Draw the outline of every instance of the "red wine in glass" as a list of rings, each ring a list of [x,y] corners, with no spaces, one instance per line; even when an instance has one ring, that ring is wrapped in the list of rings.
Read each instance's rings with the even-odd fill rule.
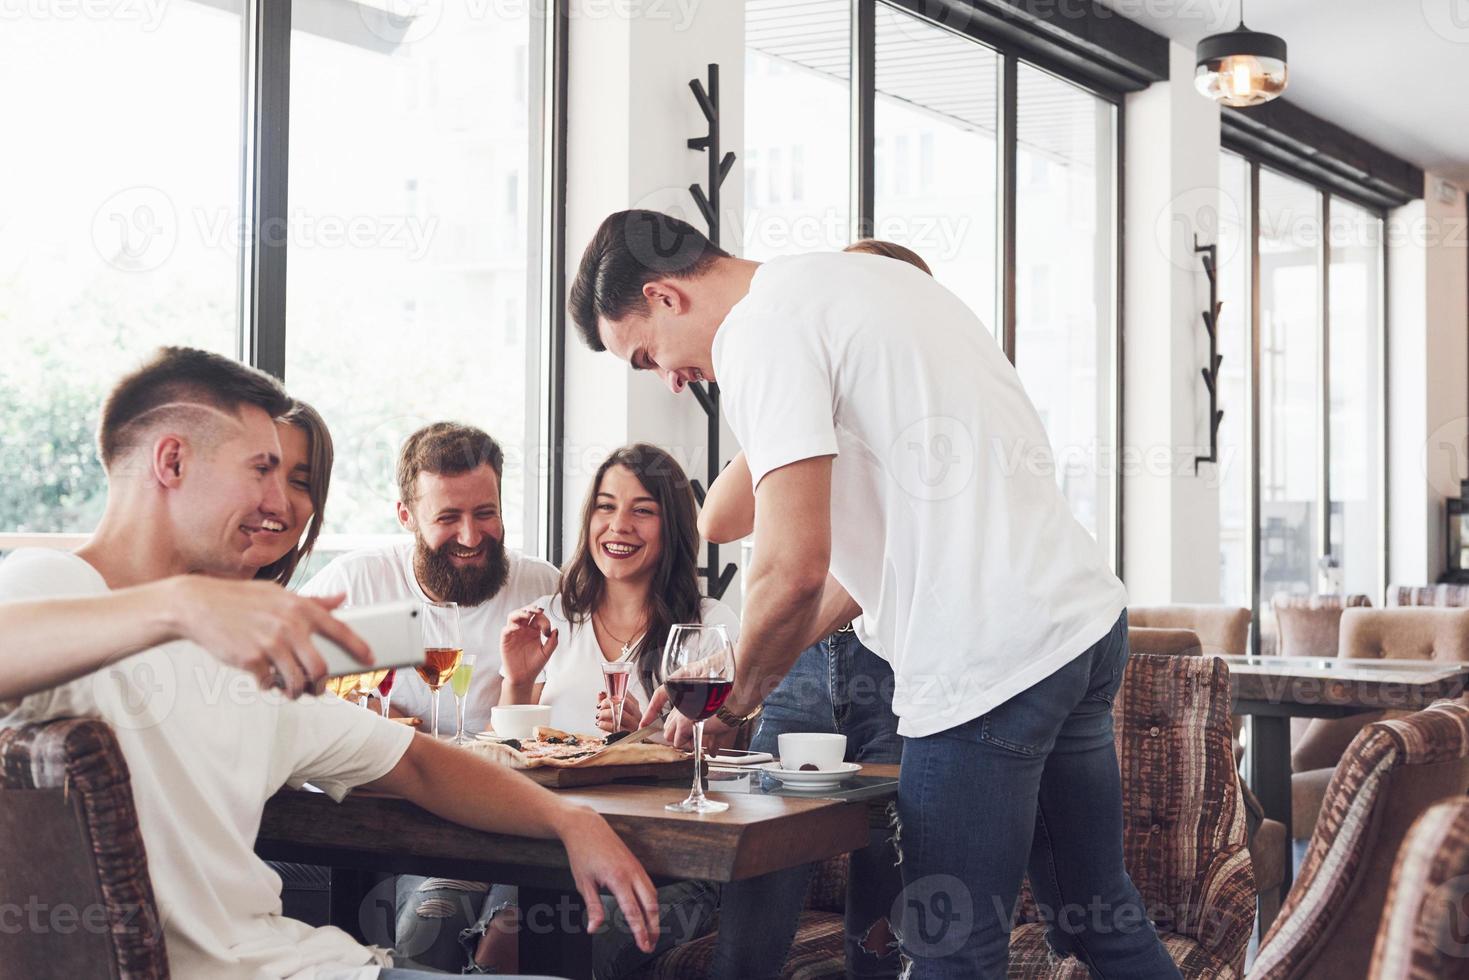
[[[675,710],[692,721],[701,721],[713,716],[724,703],[732,689],[733,681],[721,678],[680,678],[667,681],[665,685]]]
[[[393,687],[396,670],[390,670],[384,677],[378,686],[378,692],[383,696],[389,696]]]

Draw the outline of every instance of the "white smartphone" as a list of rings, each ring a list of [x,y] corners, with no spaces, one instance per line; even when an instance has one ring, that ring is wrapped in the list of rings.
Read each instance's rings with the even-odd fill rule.
[[[367,669],[382,669],[412,666],[424,663],[421,609],[420,602],[405,600],[337,610],[332,614],[348,626],[366,642],[374,657],[374,668],[367,668],[337,643],[320,634],[313,635],[313,642],[326,663],[328,677],[360,673]]]
[[[746,750],[724,749],[707,759],[710,764],[728,766],[749,766],[773,761],[773,755],[768,752],[754,752]]]

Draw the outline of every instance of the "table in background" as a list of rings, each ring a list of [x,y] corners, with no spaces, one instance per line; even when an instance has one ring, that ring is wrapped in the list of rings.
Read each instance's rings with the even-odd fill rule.
[[[1457,697],[1464,691],[1469,665],[1421,661],[1336,658],[1221,656],[1230,670],[1235,713],[1250,716],[1247,757],[1249,781],[1267,818],[1281,821],[1286,828],[1284,891],[1288,891],[1293,880],[1290,718],[1339,718],[1370,711],[1391,710],[1420,710],[1438,699]]]
[[[331,866],[333,870],[333,923],[361,939],[363,912],[385,912],[387,935],[392,929],[393,901],[364,910],[371,886],[364,873],[414,874],[520,885],[523,914],[536,909],[554,909],[555,928],[521,928],[521,971],[574,978],[591,977],[591,939],[582,928],[586,908],[575,889],[564,848],[556,841],[476,831],[444,820],[401,798],[358,790],[339,804],[318,792],[283,790],[267,802],[255,850],[265,859]],[[560,796],[599,811],[655,880],[700,879],[728,883],[867,847],[871,825],[887,826],[886,808],[897,794],[897,766],[873,766],[833,791],[795,792],[782,790],[767,777],[711,775],[713,793],[731,806],[726,812],[699,816],[669,812],[663,807],[686,796],[687,784],[614,784],[556,791]]]

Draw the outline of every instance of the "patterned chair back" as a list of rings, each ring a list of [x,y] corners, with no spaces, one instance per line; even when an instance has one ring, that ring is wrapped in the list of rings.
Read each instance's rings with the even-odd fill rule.
[[[1413,824],[1397,856],[1372,958],[1371,980],[1462,980],[1469,977],[1469,933],[1464,926],[1465,898],[1469,891],[1469,799],[1456,799],[1433,805]]]
[[[1388,587],[1385,604],[1389,607],[1418,606],[1449,607],[1469,607],[1469,585],[1457,584],[1440,584],[1428,586],[1409,586],[1393,585]]]
[[[1372,723],[1357,735],[1332,776],[1302,868],[1273,926],[1262,942],[1250,980],[1281,980],[1309,976],[1358,976],[1369,959],[1385,900],[1392,863],[1411,823],[1436,801],[1464,794],[1469,785],[1469,709],[1455,702],[1440,702],[1414,715]]]
[[[165,980],[169,975],[162,925],[156,905],[131,792],[129,772],[111,728],[99,720],[64,720],[0,730],[0,860],[7,896],[22,896],[31,909],[21,930],[0,929],[0,974],[16,977],[108,978],[112,980]]]

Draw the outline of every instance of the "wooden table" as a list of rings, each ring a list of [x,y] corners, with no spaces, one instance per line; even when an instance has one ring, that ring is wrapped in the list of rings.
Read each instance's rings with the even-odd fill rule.
[[[1290,718],[1295,717],[1338,718],[1369,711],[1422,709],[1437,699],[1459,697],[1469,677],[1469,664],[1450,664],[1421,661],[1333,658],[1222,656],[1230,671],[1235,713],[1250,716],[1248,743],[1248,778],[1266,816],[1282,822],[1287,827],[1284,888],[1288,891],[1293,878]]]
[[[583,929],[585,909],[571,879],[565,850],[558,842],[472,830],[444,820],[403,799],[359,790],[338,805],[318,792],[284,790],[267,802],[255,850],[266,859],[333,867],[333,923],[360,937],[363,912],[384,912],[391,924],[391,901],[370,909],[362,904],[369,885],[362,873],[417,874],[520,885],[520,905],[528,925],[535,910],[550,911],[552,928],[521,928],[521,971],[574,978],[591,977],[591,939]],[[723,813],[700,816],[668,812],[663,806],[681,800],[688,792],[687,784],[618,784],[556,791],[566,799],[589,806],[602,814],[655,880],[702,879],[728,883],[866,847],[871,825],[886,826],[885,807],[896,796],[896,766],[868,766],[859,778],[863,799],[835,799],[817,794],[777,795],[756,786],[711,782],[714,797],[731,804]],[[340,890],[338,881],[354,883]]]

